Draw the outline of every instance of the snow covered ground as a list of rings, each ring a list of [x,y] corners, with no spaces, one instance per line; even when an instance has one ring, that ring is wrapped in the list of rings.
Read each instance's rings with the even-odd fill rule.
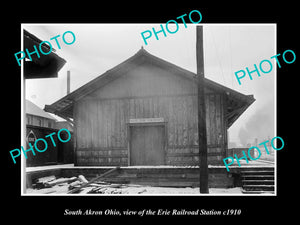
[[[98,193],[92,193],[91,195],[148,195],[199,195],[199,188],[194,188],[188,187],[184,188],[162,187],[141,186],[137,185],[126,185],[116,188],[111,188],[109,187],[101,189]],[[34,195],[48,194],[61,195],[67,194],[68,190],[68,185],[57,185],[51,188],[35,189],[27,189],[27,194]],[[209,188],[209,194],[214,195],[237,195],[242,194],[242,189],[238,187],[233,188],[227,188],[229,189],[221,188]],[[90,195],[90,194],[86,192],[92,191],[91,190],[96,187],[87,187],[83,188],[81,192],[77,194],[72,195],[80,195],[85,194]]]

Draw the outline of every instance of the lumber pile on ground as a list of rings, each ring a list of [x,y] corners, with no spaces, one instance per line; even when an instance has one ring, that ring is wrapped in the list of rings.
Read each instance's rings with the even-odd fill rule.
[[[40,178],[35,181],[33,185],[34,190],[31,190],[31,193],[50,194],[54,193],[55,194],[74,194],[72,193],[86,194],[90,193],[97,194],[119,194],[123,191],[119,189],[127,185],[121,184],[113,184],[101,181],[101,179],[114,172],[120,169],[116,167],[88,181],[82,174],[77,177],[63,178],[65,177],[57,178],[53,175],[45,177]]]
[[[47,188],[53,187],[53,186],[65,183],[72,183],[72,182],[77,180],[78,179],[77,177],[65,178],[58,178],[58,179],[53,175],[54,176],[45,177],[37,179],[37,180],[33,186],[33,187],[38,189]]]
[[[96,181],[88,184],[82,181],[79,177],[65,178],[55,178],[51,181],[43,182],[45,183],[40,182],[35,185],[39,187],[39,189],[34,189],[30,190],[29,194],[33,193],[34,194],[139,194],[147,192],[143,186],[131,184],[119,184],[100,181]],[[50,187],[53,183],[57,183],[56,184]],[[81,174],[80,177],[85,179]]]

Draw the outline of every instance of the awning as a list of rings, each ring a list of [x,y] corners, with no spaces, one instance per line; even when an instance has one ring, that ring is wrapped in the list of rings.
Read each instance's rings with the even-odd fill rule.
[[[29,60],[24,59],[24,75],[25,79],[42,78],[50,78],[57,77],[60,70],[64,65],[67,61],[57,55],[53,52],[54,48],[51,53],[47,55],[40,53],[39,52],[40,58],[38,58],[37,54],[33,54],[31,55],[32,61],[27,61]],[[28,49],[29,53],[34,51],[34,46],[33,48],[34,44],[38,50],[40,43],[43,41],[38,38],[24,29],[24,50]],[[49,49],[49,46],[44,43],[41,47],[42,47],[45,52],[47,52],[46,49]],[[29,59],[27,55],[26,53],[26,58]]]

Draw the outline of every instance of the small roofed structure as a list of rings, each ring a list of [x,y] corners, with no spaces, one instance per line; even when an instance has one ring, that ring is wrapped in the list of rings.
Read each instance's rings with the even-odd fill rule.
[[[32,102],[26,99],[26,124],[28,125],[32,125],[36,126],[53,128],[55,127],[56,119],[48,113],[36,105]]]

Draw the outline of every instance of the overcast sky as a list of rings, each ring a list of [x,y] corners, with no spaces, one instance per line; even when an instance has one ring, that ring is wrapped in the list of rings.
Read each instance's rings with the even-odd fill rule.
[[[196,26],[187,22],[187,28],[180,24],[178,31],[173,34],[167,33],[167,38],[161,33],[157,35],[161,38],[157,41],[153,35],[148,41],[148,45],[145,45],[140,33],[146,30],[151,30],[153,26],[158,30],[160,24],[52,24],[37,25],[31,24],[23,24],[23,28],[44,41],[49,41],[53,36],[62,35],[66,31],[72,31],[76,37],[76,41],[71,45],[67,45],[59,38],[61,49],[57,48],[54,40],[50,41],[59,56],[68,61],[58,74],[58,78],[26,80],[26,98],[42,108],[47,104],[51,104],[66,95],[66,78],[67,70],[71,70],[71,92],[135,54],[142,46],[151,54],[175,64],[192,72],[196,72]],[[274,137],[275,68],[275,60],[269,58],[276,54],[276,26],[272,24],[202,24],[204,28],[204,52],[205,77],[244,94],[252,94],[256,100],[229,129],[230,141],[239,142],[253,142],[255,137],[263,141],[267,136]],[[260,78],[253,74],[253,81],[247,78],[241,79],[242,85],[239,85],[235,77],[234,72],[245,68],[254,69],[253,63],[259,65],[262,59],[269,59],[273,64],[273,71],[267,74],[262,74]],[[170,26],[170,31],[176,28]]]

